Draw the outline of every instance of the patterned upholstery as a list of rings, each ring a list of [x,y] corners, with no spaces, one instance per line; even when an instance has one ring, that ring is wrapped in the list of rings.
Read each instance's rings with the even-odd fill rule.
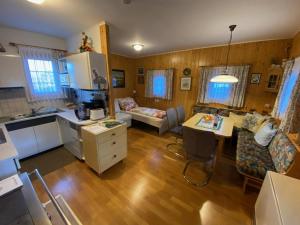
[[[296,151],[295,147],[294,146],[289,140],[285,134],[281,132],[278,132],[278,133],[273,139],[269,147],[269,151],[273,161],[275,167],[278,173],[285,173],[288,169],[289,167],[292,163],[295,157]]]
[[[193,108],[193,112],[194,114],[199,113],[204,113],[213,114],[217,113],[218,110],[219,114],[219,115],[228,117],[230,112],[234,112],[236,114],[241,115],[245,115],[246,113],[240,110],[233,109],[229,108],[217,108],[212,106],[204,105],[195,105]]]
[[[237,168],[240,173],[252,176],[263,179],[265,175],[268,170],[276,171],[271,157],[267,147],[263,147],[259,145],[255,142],[253,133],[246,130],[241,130],[238,135],[237,153],[236,158],[236,164]]]

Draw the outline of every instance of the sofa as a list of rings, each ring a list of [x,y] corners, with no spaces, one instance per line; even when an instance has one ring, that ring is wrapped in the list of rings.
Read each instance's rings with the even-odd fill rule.
[[[262,146],[257,143],[254,138],[255,134],[248,130],[241,128],[234,127],[232,139],[236,139],[237,143],[236,150],[236,167],[238,172],[244,176],[244,181],[243,190],[246,191],[247,186],[260,187],[263,180],[268,170],[284,174],[289,174],[292,169],[295,170],[294,164],[298,161],[299,155],[297,150],[285,133],[278,131],[267,146]],[[229,116],[230,112],[241,115],[245,115],[247,113],[239,110],[212,107],[205,105],[200,105],[194,106],[194,113],[202,112],[203,113],[217,113],[223,116]],[[269,118],[269,119],[276,127],[276,121]],[[300,171],[298,173],[300,177]]]
[[[277,172],[281,174],[287,174],[293,165],[294,161],[297,151],[293,144],[283,132],[279,131],[277,133],[273,138],[271,142],[268,146],[264,147],[257,144],[254,138],[254,134],[247,130],[241,130],[238,134],[237,150],[236,159],[236,167],[239,173],[245,176],[243,190],[246,191],[247,185],[259,187],[267,172],[268,171],[272,171]]]

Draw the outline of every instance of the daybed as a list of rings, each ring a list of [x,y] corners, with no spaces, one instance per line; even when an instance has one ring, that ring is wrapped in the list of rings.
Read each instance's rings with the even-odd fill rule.
[[[135,102],[135,106],[131,108],[131,107],[126,110],[125,108],[121,106],[120,102],[125,99],[115,99],[114,103],[115,107],[116,117],[122,118],[123,117],[127,117],[127,119],[129,114],[133,120],[139,121],[145,123],[154,127],[158,128],[158,130],[159,136],[168,130],[168,126],[167,119],[165,115],[165,111],[160,110],[152,108],[143,107],[139,107]],[[130,101],[135,101],[131,98],[124,98]]]

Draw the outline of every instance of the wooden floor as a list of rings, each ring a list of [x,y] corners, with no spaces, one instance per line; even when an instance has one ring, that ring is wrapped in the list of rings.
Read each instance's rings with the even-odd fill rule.
[[[54,194],[62,194],[84,225],[90,225],[113,224],[117,225],[128,224],[135,224],[139,225],[150,224],[156,225],[165,224],[175,225],[179,224],[228,225],[250,225],[252,221],[253,206],[257,196],[257,192],[251,191],[246,194],[242,193],[242,179],[233,166],[221,163],[217,163],[216,172],[208,186],[202,188],[198,188],[186,183],[182,175],[184,161],[176,158],[166,151],[166,144],[173,140],[167,135],[162,137],[130,127],[128,131],[128,158],[107,171],[99,177],[82,162],[77,160],[66,166],[50,173],[45,176],[46,182]],[[48,200],[37,181],[33,182],[42,201]]]

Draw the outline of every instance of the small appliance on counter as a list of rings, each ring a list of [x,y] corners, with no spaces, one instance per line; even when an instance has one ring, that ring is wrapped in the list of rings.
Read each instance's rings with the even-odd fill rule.
[[[78,119],[81,120],[88,120],[90,117],[90,109],[85,106],[86,105],[82,103],[80,104],[79,104],[77,108],[74,109],[75,114]]]
[[[97,108],[99,109],[91,109],[90,112],[90,120],[99,120],[105,118],[105,114],[103,109],[101,108]]]

